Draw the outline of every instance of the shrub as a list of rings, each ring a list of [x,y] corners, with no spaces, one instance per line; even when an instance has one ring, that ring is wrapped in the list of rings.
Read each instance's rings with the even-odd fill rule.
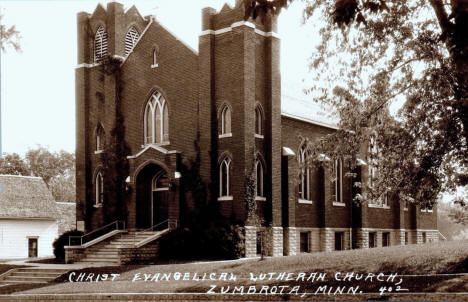
[[[65,257],[65,251],[64,246],[68,245],[69,243],[69,236],[82,236],[84,233],[82,231],[74,230],[70,230],[60,235],[53,243],[53,250],[54,254],[57,259],[64,259]]]

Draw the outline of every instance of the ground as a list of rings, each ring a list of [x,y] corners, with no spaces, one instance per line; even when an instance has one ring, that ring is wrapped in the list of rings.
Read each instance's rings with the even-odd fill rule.
[[[443,299],[456,300],[468,298],[468,241],[457,241],[430,244],[379,248],[371,249],[308,254],[286,257],[232,261],[138,266],[102,267],[71,271],[59,278],[53,283],[31,289],[22,287],[16,289],[10,286],[0,287],[0,292],[32,295],[49,299],[51,294],[83,294],[82,299],[103,293],[110,297],[121,297],[129,300],[146,299],[164,300],[177,298],[182,299],[194,298],[198,299],[275,300],[291,299],[296,300],[360,300],[369,298],[383,300],[415,300],[422,299],[439,300]],[[355,273],[351,278],[345,279],[346,273]],[[107,281],[102,281],[104,274],[108,274]],[[130,293],[125,296],[116,295],[116,293]],[[80,280],[79,274],[83,272],[84,280]],[[193,279],[203,279],[204,273],[206,281]],[[89,282],[69,282],[87,280]],[[164,279],[165,272],[169,280]]]

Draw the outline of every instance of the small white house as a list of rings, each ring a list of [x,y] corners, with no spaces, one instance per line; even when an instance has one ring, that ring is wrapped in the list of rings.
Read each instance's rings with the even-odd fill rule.
[[[58,222],[59,212],[55,201],[42,178],[38,177],[7,175],[0,175],[0,259],[44,257],[53,255],[53,242],[58,236]]]

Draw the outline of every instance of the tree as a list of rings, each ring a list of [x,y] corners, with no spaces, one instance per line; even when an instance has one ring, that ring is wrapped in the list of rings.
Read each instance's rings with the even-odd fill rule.
[[[378,199],[384,194],[392,194],[416,203],[435,203],[440,192],[453,190],[456,185],[467,185],[468,137],[468,34],[468,0],[452,0],[449,5],[441,0],[308,0],[304,15],[318,23],[322,39],[310,66],[314,71],[315,85],[306,91],[317,99],[334,108],[340,119],[338,131],[310,144],[315,154],[327,153],[331,158],[346,157],[352,169],[358,157],[366,156],[367,167],[376,171],[379,176],[373,183],[357,184],[366,187],[368,193],[358,197],[360,202]],[[268,13],[277,13],[292,0],[245,0],[246,17],[262,17]],[[391,106],[398,102],[404,103],[397,115],[392,113]],[[321,159],[317,156],[311,160],[311,164],[319,164]]]
[[[16,51],[20,51],[21,49],[19,42],[20,38],[19,31],[17,31],[14,25],[8,28],[7,27],[6,25],[2,24],[1,20],[2,22],[3,15],[0,15],[0,47],[1,51],[5,52],[7,47],[9,46],[13,47]]]
[[[54,152],[54,154],[42,146],[38,146],[37,149],[31,149],[26,153],[25,158],[26,161],[32,174],[32,175],[41,177],[45,181],[48,186],[52,178],[61,175],[69,175],[75,168],[75,159],[74,154],[69,153],[63,150],[58,153]]]
[[[10,154],[6,154],[2,157],[0,157],[0,174],[11,175],[30,175],[30,171],[29,168],[23,159],[16,153],[12,153]]]

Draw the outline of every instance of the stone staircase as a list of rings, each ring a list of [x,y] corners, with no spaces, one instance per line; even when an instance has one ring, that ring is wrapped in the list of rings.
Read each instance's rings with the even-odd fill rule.
[[[133,231],[117,235],[109,240],[92,246],[86,249],[84,257],[77,262],[80,263],[98,263],[112,265],[117,265],[122,263],[122,250],[127,249],[133,249],[138,248],[135,246],[142,243],[150,238],[158,235],[162,235],[165,231]]]
[[[1,279],[0,280],[0,284],[23,284],[42,283],[46,283],[55,279],[59,276],[67,272],[69,269],[59,269],[37,268],[20,268],[13,271]]]

